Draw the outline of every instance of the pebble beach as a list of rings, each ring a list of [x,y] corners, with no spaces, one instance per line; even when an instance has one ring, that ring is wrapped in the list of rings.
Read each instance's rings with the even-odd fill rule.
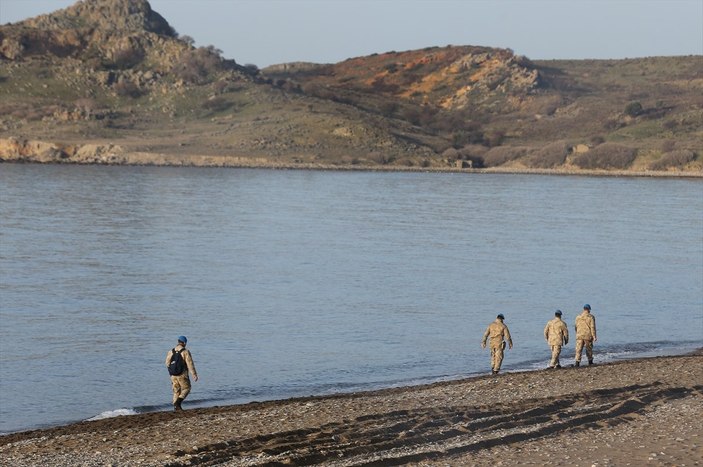
[[[281,465],[448,465],[639,466],[648,465],[703,466],[703,350],[687,355],[638,359],[591,366],[499,374],[424,385],[320,397],[302,398],[187,410],[179,413],[162,412],[131,415],[0,436],[0,463],[10,466],[176,466],[215,465],[238,466]]]

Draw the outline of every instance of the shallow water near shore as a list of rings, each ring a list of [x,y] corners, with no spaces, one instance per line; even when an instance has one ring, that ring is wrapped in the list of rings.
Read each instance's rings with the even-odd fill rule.
[[[0,165],[0,356],[5,376],[1,381],[0,433],[91,418],[170,408],[170,386],[163,360],[178,335],[187,334],[200,376],[187,403],[191,407],[361,390],[459,378],[488,371],[488,351],[480,348],[481,333],[498,312],[504,313],[515,342],[514,350],[506,351],[505,372],[546,367],[550,355],[541,331],[558,307],[570,327],[584,303],[591,303],[599,330],[595,361],[687,352],[703,344],[703,180],[574,177],[523,175],[279,171],[273,170],[13,165]],[[573,343],[564,350],[562,365],[572,363]]]

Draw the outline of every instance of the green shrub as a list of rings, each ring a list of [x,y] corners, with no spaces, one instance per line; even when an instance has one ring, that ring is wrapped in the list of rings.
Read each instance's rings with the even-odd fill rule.
[[[674,150],[676,146],[676,141],[674,140],[666,140],[661,143],[660,148],[661,148],[661,152],[664,153],[670,152]]]
[[[143,49],[137,44],[130,43],[125,45],[114,53],[111,64],[114,68],[123,69],[129,69],[139,64],[144,59],[145,53]]]
[[[258,74],[260,70],[256,64],[248,63],[244,65],[245,68],[254,74]]]
[[[397,111],[399,107],[397,103],[396,102],[392,102],[388,101],[390,102],[385,102],[381,104],[379,110],[382,115],[390,118],[394,116]]]
[[[604,143],[605,142],[605,138],[604,137],[600,135],[597,135],[592,137],[591,136],[590,141],[592,146],[597,146]]]
[[[441,154],[443,158],[449,161],[453,161],[459,159],[459,152],[454,147],[450,147],[444,151]]]
[[[458,150],[458,156],[463,160],[471,161],[474,168],[479,168],[484,167],[485,163],[484,160],[484,156],[488,150],[486,146],[475,144],[469,144]]]
[[[606,142],[594,148],[587,152],[577,155],[573,160],[574,164],[584,169],[625,169],[629,167],[636,157],[636,149],[614,143],[608,143]]]
[[[569,149],[569,145],[562,141],[548,144],[528,156],[525,161],[528,166],[536,168],[552,168],[561,165],[565,162]]]
[[[184,52],[180,57],[180,61],[173,66],[172,71],[175,76],[186,82],[196,84],[203,84],[209,82],[214,74],[221,68],[222,62],[221,51],[211,46],[206,47],[202,47]]]
[[[625,126],[625,122],[623,122],[620,118],[614,117],[606,119],[603,123],[603,128],[607,130],[612,131],[616,130]]]
[[[690,162],[696,159],[696,154],[690,150],[682,149],[684,150],[676,150],[666,153],[658,159],[650,164],[648,168],[651,170],[666,170],[670,168],[681,168]]]
[[[416,108],[408,107],[410,108],[405,108],[402,112],[402,118],[407,121],[414,125],[419,125],[420,119],[420,111]]]
[[[500,130],[492,130],[485,133],[483,139],[483,143],[489,147],[493,148],[501,145],[505,139],[505,135],[504,131]]]
[[[662,123],[662,127],[667,130],[673,131],[679,124],[676,120],[672,119],[671,119],[663,121]]]
[[[372,91],[380,93],[396,93],[399,89],[399,85],[391,83],[386,83],[382,77],[378,77],[371,83]]]
[[[191,36],[187,35],[184,35],[179,37],[179,40],[192,47],[194,46],[195,42],[195,41]]]
[[[432,118],[428,122],[429,126],[434,129],[442,132],[449,133],[470,128],[471,126],[471,122],[466,122],[460,113],[448,112],[438,112],[432,114]]]
[[[373,162],[380,165],[385,165],[390,164],[396,160],[395,156],[386,154],[382,152],[373,152],[368,155],[369,159]]]
[[[640,102],[638,101],[634,101],[627,104],[624,110],[624,113],[629,116],[634,117],[635,117],[641,114],[643,110],[643,108]]]
[[[490,149],[485,146],[478,144],[468,144],[458,150],[460,156],[465,158],[470,157],[481,157]]]
[[[486,167],[492,167],[499,166],[511,161],[521,158],[527,154],[527,148],[521,147],[502,146],[500,147],[494,147],[487,151],[483,157],[483,162]]]
[[[136,98],[141,96],[142,92],[140,88],[136,84],[131,81],[126,79],[122,79],[112,87],[118,96],[123,97],[129,97]]]
[[[422,74],[411,72],[405,72],[398,77],[402,86],[408,86],[414,83],[420,82],[424,76]],[[418,91],[414,91],[412,95],[414,97],[418,97],[418,95],[422,95],[423,93]]]
[[[226,91],[228,87],[228,83],[226,80],[222,79],[213,83],[213,90],[218,93],[222,93]]]
[[[418,108],[414,107],[408,107],[403,110],[400,117],[414,125],[425,127],[431,127],[437,120],[438,109],[428,105],[424,105]]]
[[[484,142],[484,137],[483,132],[478,129],[473,130],[461,131],[452,134],[452,146],[456,148],[460,148],[468,145],[479,144]]]

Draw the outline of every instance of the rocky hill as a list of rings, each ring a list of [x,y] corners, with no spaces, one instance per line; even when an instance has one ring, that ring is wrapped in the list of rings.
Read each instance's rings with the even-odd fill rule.
[[[333,88],[338,92],[369,94],[421,105],[429,105],[445,110],[460,110],[472,107],[479,108],[491,100],[505,96],[521,97],[540,87],[540,73],[526,58],[516,56],[509,50],[480,47],[449,47],[444,48],[429,48],[421,50],[402,52],[392,52],[350,59],[337,64],[317,66],[302,66],[298,64],[269,67],[263,70],[268,76],[298,79],[304,82],[312,82],[316,87]],[[502,103],[510,109],[516,104],[502,98]],[[307,91],[322,93],[320,89],[312,88]]]
[[[255,166],[436,168],[499,167],[515,169],[703,171],[703,60],[699,57],[663,57],[602,61],[531,61],[506,49],[466,46],[435,47],[352,58],[336,64],[290,63],[260,70],[223,59],[215,46],[195,48],[191,38],[179,35],[145,0],[84,0],[67,9],[0,27],[0,159],[51,162],[178,164]]]

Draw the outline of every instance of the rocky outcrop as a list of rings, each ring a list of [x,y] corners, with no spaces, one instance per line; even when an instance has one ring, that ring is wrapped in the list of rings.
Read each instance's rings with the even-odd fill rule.
[[[90,67],[105,66],[122,69],[132,67],[147,59],[156,66],[171,67],[183,52],[193,47],[176,38],[177,34],[162,16],[153,11],[146,0],[85,0],[63,10],[29,19],[21,22],[0,27],[0,57],[14,61],[36,56],[70,57],[79,58]]]
[[[119,96],[140,96],[154,89],[161,77],[170,76],[167,85],[182,82],[203,84],[224,73],[234,80],[249,80],[256,72],[240,66],[232,60],[224,60],[213,46],[195,48],[189,39],[182,40],[164,18],[152,10],[147,0],[83,0],[66,9],[0,27],[0,59],[10,61],[10,67],[34,61],[50,64],[46,68],[52,70],[57,79],[68,81],[71,87],[87,88],[92,82],[111,89]],[[112,87],[123,82],[121,87]]]
[[[20,26],[0,27],[0,58],[16,61],[28,56],[45,55],[51,55],[57,57],[66,57],[75,55],[84,48],[90,36],[75,30],[42,30]]]
[[[150,32],[160,35],[175,37],[177,33],[162,16],[153,10],[147,0],[83,0],[70,7],[47,15],[43,15],[23,21],[21,24],[26,27],[44,30],[99,29],[104,30],[116,30],[130,32]]]
[[[50,143],[39,141],[25,140],[21,140],[14,138],[0,140],[0,161],[17,161],[30,160],[38,162],[58,162],[68,157],[71,150],[66,148],[62,148],[54,143]]]
[[[126,165],[179,166],[208,167],[278,167],[267,158],[257,157],[220,156],[192,154],[184,155],[165,154],[153,152],[129,151],[120,146],[108,143],[65,144],[11,137],[4,139],[0,138],[0,163],[52,163],[75,164]]]
[[[454,70],[456,74],[463,82],[454,93],[442,100],[440,105],[447,109],[462,109],[474,104],[486,101],[497,94],[506,95],[523,95],[538,87],[540,83],[540,78],[538,70],[529,68],[523,65],[517,57],[503,53],[485,53],[476,55],[471,54],[463,57],[449,66],[449,70]]]
[[[0,139],[0,162],[27,162],[50,163],[125,163],[129,162],[124,158],[124,150],[119,146],[108,144],[64,145],[48,142],[15,138]]]
[[[358,101],[360,95],[403,100],[412,105],[432,104],[449,111],[461,110],[470,106],[475,109],[490,103],[491,111],[495,111],[497,101],[504,112],[513,111],[519,104],[521,99],[513,100],[513,96],[525,96],[541,85],[540,74],[531,62],[507,49],[467,46],[448,46],[401,52],[394,52],[354,58],[336,64],[315,66],[303,63],[294,63],[272,66],[262,70],[264,74],[275,79],[289,79],[299,83],[304,91],[322,97]]]

